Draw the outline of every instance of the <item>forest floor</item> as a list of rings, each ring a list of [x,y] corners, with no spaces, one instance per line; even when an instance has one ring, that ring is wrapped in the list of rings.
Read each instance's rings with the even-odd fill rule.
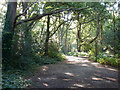
[[[32,81],[31,84],[28,88],[118,88],[119,84],[118,83],[118,69],[108,66],[99,64],[96,62],[89,61],[87,57],[82,57],[66,56],[67,60],[63,61],[64,62],[60,62],[57,64],[45,65],[41,67],[40,66],[36,72],[35,70],[34,76],[30,77],[26,77],[28,78]]]

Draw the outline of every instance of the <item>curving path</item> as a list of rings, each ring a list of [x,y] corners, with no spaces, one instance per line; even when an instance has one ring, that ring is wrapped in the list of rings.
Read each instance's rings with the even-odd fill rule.
[[[118,88],[118,70],[114,68],[107,66],[99,64],[95,62],[89,61],[88,58],[82,57],[81,58],[72,56],[66,56],[67,60],[63,62],[61,62],[57,64],[45,65],[41,67],[36,71],[34,76],[29,78],[32,82],[29,88]]]

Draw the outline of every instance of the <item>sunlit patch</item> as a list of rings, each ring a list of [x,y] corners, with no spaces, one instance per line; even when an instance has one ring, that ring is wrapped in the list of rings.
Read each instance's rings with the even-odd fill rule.
[[[89,66],[87,64],[83,64],[80,66]]]
[[[78,88],[76,87],[72,87],[74,86],[70,87],[67,88]]]
[[[64,79],[62,80],[69,81],[73,79],[71,79]]]
[[[98,65],[98,63],[91,63],[94,65]]]
[[[38,77],[39,81],[40,80],[42,79]]]
[[[84,85],[80,84],[75,84],[72,86],[84,87]]]
[[[87,60],[84,60],[80,62],[86,63],[84,62],[91,62]]]
[[[37,53],[40,54],[40,52]]]
[[[41,79],[46,81],[47,80],[48,81],[58,79],[56,78],[51,78],[47,77],[49,78],[43,78]]]
[[[117,80],[117,79],[109,77],[103,77],[105,78],[116,82]]]
[[[102,80],[104,79],[100,78],[92,77],[92,80]]]
[[[58,79],[56,78],[50,78],[53,80]]]
[[[105,68],[103,67],[99,67],[101,66],[97,67],[98,68]]]
[[[66,56],[68,61],[68,63],[73,64],[82,63],[91,62],[89,61],[85,58],[76,57],[72,56]]]
[[[46,66],[42,66],[42,70],[45,71],[49,68]]]
[[[95,73],[96,76],[100,76],[102,75],[98,74]]]
[[[48,87],[48,84],[47,83],[43,83],[44,86]]]
[[[119,71],[117,69],[107,68],[108,70],[117,71]]]
[[[70,76],[74,76],[74,74],[67,72],[69,73],[65,73],[65,74]]]

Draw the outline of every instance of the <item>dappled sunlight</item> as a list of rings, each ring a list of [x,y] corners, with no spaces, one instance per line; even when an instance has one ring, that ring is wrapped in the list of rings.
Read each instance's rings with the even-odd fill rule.
[[[73,86],[81,87],[85,87],[85,85],[81,84],[73,84]]]
[[[107,79],[107,83],[109,81],[112,81],[117,82],[118,80],[112,77],[107,76],[109,77],[102,77],[102,76],[98,74],[94,74],[96,75],[96,77],[94,76],[90,78],[93,80],[97,80],[95,81],[100,80],[105,80],[106,81]]]
[[[67,72],[67,73],[64,74],[71,76],[75,76],[73,75],[75,74]]]
[[[104,66],[102,66],[98,63],[99,64],[94,65],[98,68],[102,69],[106,69],[111,71],[118,72],[118,69],[112,68],[111,66],[111,69],[109,65],[108,67],[107,65],[103,67]],[[97,67],[96,65],[100,65],[98,66]]]
[[[66,58],[69,59],[67,60],[72,62],[73,61],[79,62],[79,58],[77,57],[71,56],[66,56]]]
[[[80,66],[88,66],[88,64],[83,64]]]
[[[102,76],[100,74],[96,74],[96,73],[93,75],[100,76]]]
[[[92,63],[90,64],[96,65],[100,64],[98,63]]]
[[[42,76],[41,81],[45,81],[44,80],[46,81],[55,80],[58,78],[53,77],[49,77],[43,78]]]
[[[56,80],[58,78],[51,78],[51,80]]]
[[[46,66],[42,66],[42,71],[47,71],[48,67]]]
[[[104,69],[104,67],[103,67],[98,66],[100,67],[96,66],[97,68]]]
[[[86,63],[91,62],[89,61],[85,58],[72,56],[66,56],[68,62],[66,63],[74,64],[81,63],[85,63],[88,62]]]
[[[81,63],[82,63],[91,62],[87,60],[82,60]]]
[[[119,81],[117,79],[109,77],[102,77],[105,79],[116,82]]]
[[[111,68],[107,68],[109,70],[118,72],[117,71],[119,70]]]
[[[38,76],[38,80],[41,80],[40,76],[39,78]]]
[[[75,58],[77,57],[69,56],[71,57],[67,56],[72,60],[69,60],[63,63],[53,65],[49,65],[43,66],[42,65],[41,70],[44,72],[40,72],[36,78],[35,80],[38,84],[39,87],[48,88],[57,88],[55,87],[62,88],[92,88],[96,87],[97,88],[103,87],[107,88],[108,86],[113,87],[118,87],[117,80],[117,70],[113,68],[105,67],[102,65],[98,63],[89,61],[89,60],[85,58],[80,58],[79,60],[79,57]],[[73,60],[76,59],[78,60]],[[71,63],[73,64],[70,64]]]
[[[104,80],[102,78],[92,77],[92,80]]]
[[[58,78],[53,77],[49,77],[51,78],[44,78],[47,80],[54,80]]]
[[[63,79],[61,80],[68,81],[72,81],[72,79]]]
[[[89,62],[89,61],[85,59],[87,58],[83,58],[72,56],[66,56],[66,57],[69,62],[74,62],[72,61],[77,62]]]
[[[47,83],[43,83],[44,86],[48,87],[49,85]]]

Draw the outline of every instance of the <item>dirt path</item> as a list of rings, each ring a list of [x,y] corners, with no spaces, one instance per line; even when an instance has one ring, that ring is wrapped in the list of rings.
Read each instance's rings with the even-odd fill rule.
[[[70,56],[66,56],[68,60],[67,60],[63,62],[58,63],[60,64],[46,65],[41,67],[35,72],[35,76],[34,76],[30,78],[32,82],[29,88],[118,88],[118,70],[114,68],[108,67],[104,67],[104,66],[94,62],[90,61],[86,58],[81,58]]]

